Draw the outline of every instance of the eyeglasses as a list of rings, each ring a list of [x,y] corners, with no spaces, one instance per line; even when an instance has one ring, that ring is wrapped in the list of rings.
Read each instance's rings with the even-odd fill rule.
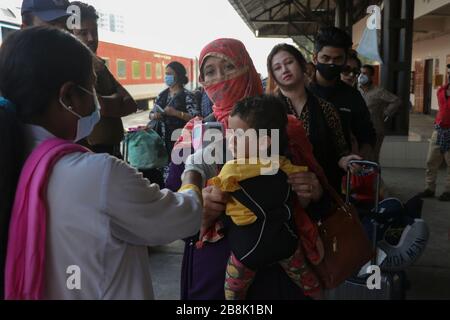
[[[346,76],[350,76],[348,75],[353,74],[355,76],[359,76],[361,72],[360,71],[358,68],[352,68],[349,66],[344,66],[342,70],[342,74]]]

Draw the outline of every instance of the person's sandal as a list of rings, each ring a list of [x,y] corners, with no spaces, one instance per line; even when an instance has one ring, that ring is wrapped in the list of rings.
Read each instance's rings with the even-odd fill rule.
[[[444,193],[439,197],[439,201],[446,202],[450,202],[450,192],[446,192]]]
[[[421,198],[431,198],[435,196],[435,192],[429,189],[427,189],[417,195]]]

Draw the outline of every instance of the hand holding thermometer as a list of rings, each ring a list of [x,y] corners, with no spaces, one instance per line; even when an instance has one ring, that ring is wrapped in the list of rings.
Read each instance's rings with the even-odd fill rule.
[[[225,134],[223,124],[219,122],[209,122],[205,123],[201,123],[195,126],[193,130],[192,135],[193,147],[195,151],[205,148],[213,141],[210,141],[205,139],[205,135],[208,130],[216,130],[217,132],[221,132],[221,136]]]

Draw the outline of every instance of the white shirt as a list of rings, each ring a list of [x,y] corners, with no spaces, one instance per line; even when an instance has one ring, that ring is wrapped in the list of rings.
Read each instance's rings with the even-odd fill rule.
[[[105,154],[75,153],[63,157],[55,166],[50,178],[47,194],[48,203],[45,299],[154,299],[147,247],[166,244],[192,235],[199,231],[201,220],[201,204],[198,195],[194,192],[176,193],[166,190],[161,191],[157,185],[151,185],[142,175],[122,161]],[[35,146],[53,136],[41,127],[27,126],[28,134]],[[76,284],[75,274],[68,274],[67,269],[72,266],[79,266],[81,289],[70,290],[67,283]]]

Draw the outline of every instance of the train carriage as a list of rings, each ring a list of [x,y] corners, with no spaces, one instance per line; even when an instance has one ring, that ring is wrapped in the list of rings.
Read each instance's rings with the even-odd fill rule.
[[[188,77],[190,81],[188,88],[193,90],[194,84],[194,73],[195,63],[193,59],[144,50],[107,42],[99,42],[98,55],[105,60],[107,65],[110,70],[118,80],[130,93],[137,101],[146,101],[154,99],[165,87],[164,80],[165,68],[171,61],[178,61],[184,65],[188,73]]]

